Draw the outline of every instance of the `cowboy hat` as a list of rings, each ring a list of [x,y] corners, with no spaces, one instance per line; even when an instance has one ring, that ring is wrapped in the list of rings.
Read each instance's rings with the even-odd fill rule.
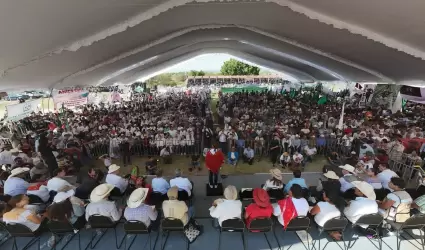
[[[16,148],[14,148],[9,151],[12,153],[19,153],[19,150]]]
[[[238,193],[236,187],[232,185],[230,185],[226,187],[224,191],[224,197],[228,200],[236,200],[238,195]]]
[[[149,189],[147,188],[138,188],[132,192],[128,199],[127,204],[129,208],[136,208],[140,206],[145,200],[147,197]]]
[[[280,170],[276,168],[272,169],[271,168],[270,172],[273,178],[275,178],[279,180],[282,180],[282,174]]]
[[[355,181],[351,182],[355,188],[356,188],[365,195],[368,199],[372,200],[376,200],[376,195],[373,186],[366,182],[362,181]]]
[[[29,168],[25,168],[20,167],[13,169],[11,172],[11,173],[8,178],[10,178],[18,175],[22,173],[24,173],[30,171],[30,169]]]
[[[325,173],[324,172],[324,176],[329,179],[331,179],[338,180],[339,178],[339,176],[333,171],[329,171]]]
[[[340,168],[347,171],[351,173],[354,173],[355,172],[355,168],[352,166],[348,164],[343,165],[338,167]]]
[[[260,207],[268,207],[270,204],[270,198],[268,194],[264,189],[260,188],[255,188],[253,191],[253,198],[256,204]]]
[[[54,203],[58,203],[62,202],[71,197],[74,196],[75,192],[73,189],[71,189],[66,192],[58,192],[55,196],[53,200]]]
[[[178,195],[178,190],[177,186],[175,186],[171,187],[167,192],[167,195],[169,199],[173,200],[177,199]]]
[[[90,201],[93,202],[98,202],[102,200],[109,195],[110,192],[114,189],[114,185],[108,184],[104,183],[106,184],[101,184],[99,185],[91,192],[90,197]]]
[[[120,168],[121,167],[115,164],[113,164],[109,166],[108,170],[108,174],[118,171]]]

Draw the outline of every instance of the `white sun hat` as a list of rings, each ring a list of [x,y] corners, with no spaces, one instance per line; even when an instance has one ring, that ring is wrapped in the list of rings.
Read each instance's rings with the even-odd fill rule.
[[[29,168],[25,168],[20,167],[13,169],[11,172],[10,176],[7,178],[10,178],[18,175],[22,173],[24,173],[30,171],[30,169]]]
[[[120,169],[120,166],[116,165],[117,164],[113,164],[109,166],[108,170],[108,174],[111,173],[112,173]]]
[[[91,192],[90,197],[90,201],[93,202],[98,202],[102,200],[109,195],[110,192],[114,189],[114,185],[108,184],[104,183],[106,184],[101,184],[99,185]]]
[[[133,191],[128,199],[127,204],[129,208],[136,208],[138,207],[144,202],[147,197],[149,189],[147,188],[139,188]]]

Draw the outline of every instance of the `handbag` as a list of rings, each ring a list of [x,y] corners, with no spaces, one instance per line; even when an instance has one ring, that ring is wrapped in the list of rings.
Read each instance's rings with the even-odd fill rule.
[[[193,243],[202,233],[202,226],[197,223],[194,219],[190,219],[188,223],[185,227],[185,231],[184,232],[189,242],[189,243]]]

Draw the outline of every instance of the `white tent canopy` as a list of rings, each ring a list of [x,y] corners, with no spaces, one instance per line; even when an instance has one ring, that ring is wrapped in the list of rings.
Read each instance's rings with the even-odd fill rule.
[[[69,86],[108,85],[118,82],[128,84],[143,76],[199,54],[211,52],[224,52],[279,71],[284,71],[302,81],[332,81],[385,82],[394,83],[415,81],[421,83],[425,78],[425,23],[423,19],[425,0],[359,0],[355,1],[323,0],[318,1],[302,0],[217,1],[211,0],[50,0],[5,0],[0,2],[0,90],[32,88],[60,88]]]

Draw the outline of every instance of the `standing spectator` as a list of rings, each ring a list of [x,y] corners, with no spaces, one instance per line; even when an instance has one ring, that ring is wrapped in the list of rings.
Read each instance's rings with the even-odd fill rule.
[[[209,170],[209,185],[211,189],[214,185],[214,187],[217,188],[218,180],[218,174],[221,167],[224,162],[224,156],[221,150],[218,150],[214,144],[213,147],[206,153],[205,160],[205,165],[208,170]]]
[[[269,148],[270,154],[270,159],[273,165],[274,168],[275,166],[275,165],[278,160],[278,159],[280,152],[280,144],[279,137],[276,135],[275,134],[271,142],[270,143],[270,150]]]
[[[121,151],[123,159],[123,164],[125,168],[127,165],[131,165],[131,145],[128,138],[126,137],[125,137],[123,142],[120,144],[121,148]]]

